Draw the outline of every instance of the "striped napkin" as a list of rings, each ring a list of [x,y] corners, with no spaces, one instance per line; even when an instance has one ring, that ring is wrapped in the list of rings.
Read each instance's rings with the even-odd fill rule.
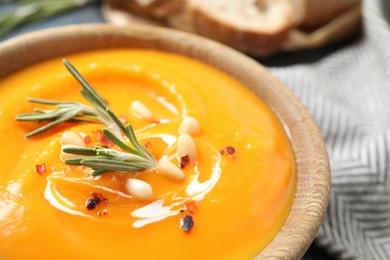
[[[363,4],[363,35],[358,41],[338,50],[311,64],[301,64],[283,67],[270,67],[272,72],[289,86],[307,107],[318,124],[326,141],[330,159],[332,177],[330,202],[327,214],[315,242],[338,259],[390,259],[390,0],[365,0]]]

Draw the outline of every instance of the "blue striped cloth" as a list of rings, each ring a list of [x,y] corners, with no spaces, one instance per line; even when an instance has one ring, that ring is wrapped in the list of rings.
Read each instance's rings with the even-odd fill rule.
[[[316,243],[338,259],[390,259],[390,24],[390,0],[365,0],[363,4],[363,35],[359,40],[313,63],[270,68],[271,72],[285,82],[307,107],[320,127],[325,138],[330,158],[332,180],[331,181],[331,196],[327,215],[316,239]]]

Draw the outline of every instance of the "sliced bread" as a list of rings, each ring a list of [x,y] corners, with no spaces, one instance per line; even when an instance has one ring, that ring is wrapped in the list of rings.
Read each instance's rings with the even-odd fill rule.
[[[211,1],[207,0],[187,0],[187,5],[179,11],[167,17],[167,23],[172,27],[186,30],[215,40],[223,43],[243,52],[255,55],[268,56],[278,51],[280,47],[287,37],[290,29],[294,27],[296,19],[293,5],[291,0],[215,0]]]
[[[230,46],[245,53],[255,56],[268,56],[283,50],[295,50],[303,48],[317,47],[352,34],[339,33],[349,29],[358,30],[359,12],[354,11],[362,0],[325,0],[321,1],[315,0],[107,0],[103,13],[107,20],[114,23],[140,24],[166,26],[205,36]],[[353,13],[345,18],[346,13]],[[342,28],[338,28],[339,24]]]

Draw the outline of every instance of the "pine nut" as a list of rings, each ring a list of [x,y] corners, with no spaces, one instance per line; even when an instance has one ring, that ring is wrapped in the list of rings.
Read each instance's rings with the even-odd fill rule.
[[[62,151],[62,150],[61,148],[60,157],[62,161],[63,161],[67,159],[73,158],[77,158],[84,157],[86,156],[72,154],[70,153],[66,153]],[[79,147],[81,146],[70,144],[65,144],[61,147],[64,148]]]
[[[162,160],[158,162],[157,169],[158,173],[166,176],[174,180],[180,181],[184,179],[185,177],[184,172],[178,167],[173,163],[167,160]]]
[[[70,131],[65,131],[62,135],[60,139],[61,144],[64,145],[69,144],[86,148],[86,145],[83,138],[78,134],[76,132]]]
[[[130,178],[126,180],[125,187],[128,192],[133,196],[136,198],[143,200],[149,199],[151,197],[153,190],[152,192],[152,188],[148,183],[141,180]]]
[[[186,133],[192,136],[198,135],[200,131],[200,127],[198,121],[198,120],[192,117],[187,117],[185,118],[184,118],[179,127],[179,133],[182,134]]]
[[[178,139],[177,144],[177,155],[180,162],[183,157],[188,156],[189,158],[189,164],[193,164],[196,162],[197,156],[197,150],[195,142],[193,138],[188,134],[181,134]]]
[[[144,120],[152,122],[155,121],[154,115],[153,114],[144,104],[137,100],[136,100],[131,103],[131,107],[130,108],[132,113],[136,116]]]

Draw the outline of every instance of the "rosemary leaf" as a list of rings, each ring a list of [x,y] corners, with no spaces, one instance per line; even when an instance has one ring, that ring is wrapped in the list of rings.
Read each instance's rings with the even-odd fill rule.
[[[99,176],[110,171],[105,170],[94,170],[91,175],[94,177]]]
[[[141,154],[143,156],[152,160],[156,160],[155,159],[151,153],[142,145],[140,144],[136,138],[135,133],[132,126],[129,123],[126,127],[126,136],[128,137],[130,141]]]
[[[37,103],[49,105],[58,105],[62,104],[65,105],[63,104],[75,105],[78,103],[74,102],[66,102],[54,101],[45,99],[35,98],[27,98],[28,101],[33,103]]]
[[[125,127],[123,124],[115,114],[108,108],[109,109],[105,109],[111,118],[125,134],[133,145],[143,157],[146,157],[152,160],[156,160],[155,159],[145,147],[138,142],[135,136],[135,133],[131,125],[129,124]]]
[[[103,129],[103,134],[108,138],[115,144],[119,147],[131,153],[139,155],[141,154],[136,150],[126,144],[119,139],[107,129]]]
[[[88,148],[72,146],[66,146],[68,147],[63,147],[62,150],[63,152],[78,155],[89,156],[93,156],[97,155],[97,149],[102,148],[100,149],[105,149],[102,147]]]
[[[146,163],[147,167],[148,168],[153,167],[153,163],[149,160],[146,158],[135,154],[127,153],[110,149],[98,149],[97,151],[97,155],[103,155],[108,158],[112,158],[119,161],[135,162]]]
[[[114,159],[98,158],[97,158],[92,157],[81,160],[81,165],[87,166],[95,170],[117,171],[126,172],[138,172],[143,170],[147,168],[145,164],[144,163],[119,161]]]
[[[69,114],[68,112],[68,114],[59,119],[56,119],[56,120],[41,127],[25,135],[25,138],[31,137],[35,135],[39,134],[48,130],[59,124],[68,120],[72,117],[72,114]]]
[[[108,107],[106,110],[106,111],[109,116],[112,120],[119,128],[122,132],[126,134],[126,129],[122,122],[119,119]]]
[[[54,118],[58,116],[63,112],[61,111],[51,111],[47,112],[43,110],[35,110],[35,111],[40,113],[36,114],[32,114],[34,113],[28,114],[18,115],[16,118],[16,120],[21,121],[29,121],[42,120],[46,120],[50,118]]]
[[[69,71],[77,80],[83,87],[84,88],[80,91],[83,95],[90,103],[94,104],[98,108],[103,108],[104,112],[106,110],[107,104],[96,92],[74,67],[72,64],[65,59],[63,59],[63,63]]]
[[[81,160],[86,159],[83,157],[79,157],[77,158],[71,158],[64,160],[65,163],[69,165],[81,165]]]

